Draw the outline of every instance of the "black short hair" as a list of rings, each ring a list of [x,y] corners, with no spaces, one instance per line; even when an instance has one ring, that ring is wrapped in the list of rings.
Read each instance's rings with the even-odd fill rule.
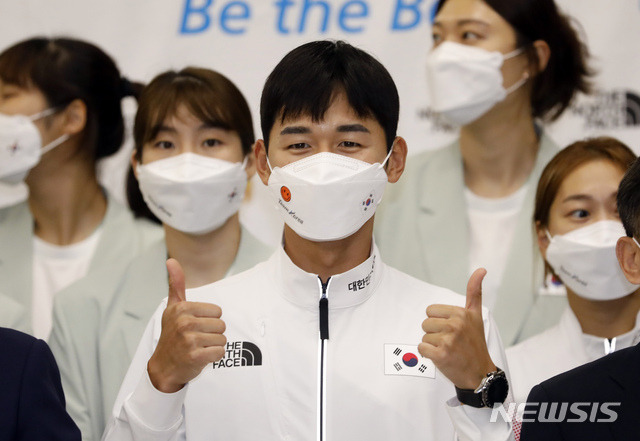
[[[260,108],[262,134],[266,148],[271,130],[278,116],[283,121],[288,118],[309,114],[314,121],[320,121],[331,104],[336,93],[344,92],[350,105],[359,117],[374,117],[384,130],[388,149],[390,149],[396,136],[399,113],[399,99],[397,89],[391,76],[385,67],[370,54],[343,41],[329,41],[325,40],[307,43],[296,48],[287,54],[278,64],[267,79],[262,94]]]
[[[533,116],[550,120],[555,120],[564,112],[578,92],[589,93],[592,88],[590,77],[595,73],[588,65],[589,53],[576,28],[574,20],[560,12],[554,0],[482,0],[503,18],[514,28],[517,38],[516,46],[525,48],[530,60],[537,65],[538,60],[537,53],[531,44],[537,40],[544,40],[550,48],[550,58],[544,71],[538,73],[533,80],[531,103]],[[440,0],[436,8],[437,13],[448,0]]]
[[[625,174],[619,186],[617,197],[617,206],[620,218],[624,226],[627,236],[638,238],[640,233],[640,160],[636,159]]]

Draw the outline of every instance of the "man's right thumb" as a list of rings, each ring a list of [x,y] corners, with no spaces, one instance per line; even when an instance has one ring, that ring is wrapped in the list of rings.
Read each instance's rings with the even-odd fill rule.
[[[183,270],[179,262],[175,259],[169,258],[166,263],[169,277],[169,282],[168,305],[174,304],[182,301],[186,301],[185,288],[185,279]]]

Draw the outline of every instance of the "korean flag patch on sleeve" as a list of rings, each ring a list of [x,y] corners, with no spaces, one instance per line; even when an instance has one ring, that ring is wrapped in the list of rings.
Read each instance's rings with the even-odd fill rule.
[[[429,359],[422,357],[419,353],[416,345],[384,344],[384,371],[385,375],[415,376],[429,378],[435,378],[436,369],[434,363]]]

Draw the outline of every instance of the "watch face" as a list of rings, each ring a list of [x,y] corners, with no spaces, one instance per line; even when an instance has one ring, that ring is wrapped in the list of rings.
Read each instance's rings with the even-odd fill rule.
[[[503,375],[498,374],[491,377],[483,391],[483,401],[487,407],[493,407],[497,403],[503,403],[507,397],[509,388],[507,378]]]

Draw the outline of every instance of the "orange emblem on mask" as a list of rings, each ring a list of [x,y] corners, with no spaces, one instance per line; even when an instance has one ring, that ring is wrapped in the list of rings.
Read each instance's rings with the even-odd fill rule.
[[[280,190],[281,195],[283,199],[285,202],[289,202],[291,199],[291,193],[290,191],[286,186],[282,186]]]

